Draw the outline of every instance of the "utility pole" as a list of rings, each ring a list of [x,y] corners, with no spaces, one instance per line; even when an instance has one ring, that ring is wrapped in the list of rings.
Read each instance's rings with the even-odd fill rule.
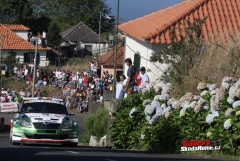
[[[100,55],[100,50],[101,36],[101,23],[102,15],[102,11],[100,11],[99,24],[99,44],[98,51],[98,55]],[[97,58],[98,60],[98,57]]]
[[[0,72],[1,80],[1,90],[3,88],[3,84],[2,81],[3,83],[2,76],[2,52],[3,44],[3,40],[5,35],[3,34],[1,34],[1,41],[0,46],[1,44],[0,55],[0,70],[1,74]]]
[[[113,59],[114,65],[114,75],[113,90],[112,89],[113,93],[112,97],[115,99],[116,97],[115,87],[116,85],[116,61],[117,53],[118,47],[117,49],[118,43],[118,28],[119,14],[119,6],[120,0],[118,0],[117,5],[117,9],[116,24],[116,37],[115,50],[113,58],[114,60]]]
[[[37,59],[38,45],[38,36],[37,36],[36,40],[35,43],[36,41],[35,48],[34,63],[34,71],[33,75],[32,90],[32,97],[34,97],[35,86],[36,76],[36,69]]]

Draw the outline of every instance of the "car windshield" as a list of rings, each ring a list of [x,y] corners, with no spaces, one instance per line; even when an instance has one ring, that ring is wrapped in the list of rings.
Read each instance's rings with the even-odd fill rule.
[[[33,103],[25,103],[23,104],[21,109],[20,110],[21,113],[49,113],[64,114],[68,114],[66,106],[62,104],[53,103],[45,102],[35,102]]]

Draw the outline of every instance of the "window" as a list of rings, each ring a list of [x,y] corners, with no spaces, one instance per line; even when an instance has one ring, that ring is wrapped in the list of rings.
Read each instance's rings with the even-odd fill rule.
[[[85,45],[85,55],[92,55],[92,45]]]
[[[135,55],[134,53],[134,67],[135,67],[137,72],[139,72],[140,68],[140,63],[141,57],[139,52],[138,51]]]
[[[34,52],[27,52],[29,53],[24,53],[24,63],[30,63],[34,62],[34,58],[35,54]],[[38,52],[37,54],[37,63],[38,65],[40,61],[40,57]]]

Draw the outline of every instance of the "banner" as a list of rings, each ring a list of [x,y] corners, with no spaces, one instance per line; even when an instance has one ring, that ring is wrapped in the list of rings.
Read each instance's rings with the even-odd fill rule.
[[[18,106],[16,102],[8,102],[6,103],[0,103],[0,112],[11,112],[18,111]]]

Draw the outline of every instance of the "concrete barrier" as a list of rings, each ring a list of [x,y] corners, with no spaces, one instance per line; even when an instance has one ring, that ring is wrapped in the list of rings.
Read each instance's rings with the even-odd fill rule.
[[[104,90],[103,92],[103,96],[104,100],[108,101],[112,100],[113,96],[113,93],[110,91]]]
[[[88,101],[88,112],[91,113],[96,113],[97,110],[101,108],[104,108],[104,104],[103,103],[99,103],[93,102],[93,98],[91,96]]]

